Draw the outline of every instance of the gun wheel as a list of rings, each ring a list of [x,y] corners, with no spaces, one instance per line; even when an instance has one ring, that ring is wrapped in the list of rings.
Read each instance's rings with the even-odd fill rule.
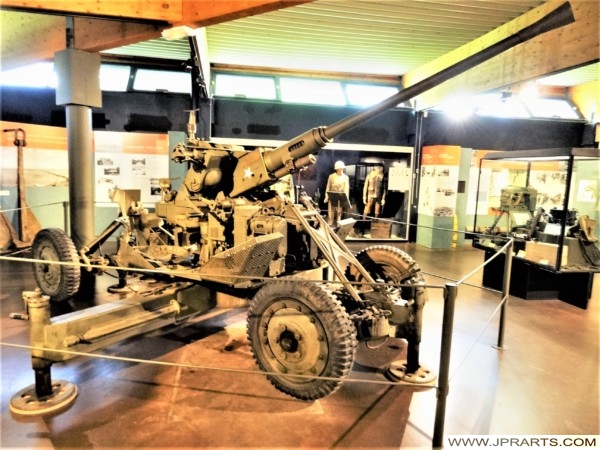
[[[313,400],[325,397],[339,388],[350,371],[353,363],[356,344],[355,329],[347,313],[340,303],[331,293],[320,286],[308,281],[275,281],[267,284],[257,292],[251,303],[248,314],[247,327],[248,335],[253,355],[261,370],[267,372],[267,378],[278,390],[302,400]]]
[[[411,256],[397,248],[389,246],[373,246],[364,249],[355,255],[360,263],[371,275],[376,280],[380,279],[386,282],[397,283],[411,283],[415,274],[419,280],[422,278],[419,267]],[[359,281],[363,278],[354,267],[349,267],[347,271],[348,278],[354,281]]]
[[[42,293],[49,296],[51,301],[63,301],[75,295],[79,290],[81,274],[80,268],[75,265],[61,265],[51,263],[56,261],[77,264],[79,260],[75,245],[65,232],[56,228],[41,229],[36,235],[32,244],[32,259],[49,262],[33,262],[35,280]]]

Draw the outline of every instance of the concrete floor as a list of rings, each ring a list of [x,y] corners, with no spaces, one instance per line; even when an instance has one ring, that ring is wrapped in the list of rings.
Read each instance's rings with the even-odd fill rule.
[[[402,342],[392,339],[371,350],[361,343],[350,379],[336,393],[315,402],[301,402],[279,392],[261,375],[227,371],[80,357],[52,367],[53,380],[65,379],[77,385],[79,396],[69,409],[59,414],[24,418],[11,414],[7,406],[13,394],[34,382],[29,351],[5,346],[0,347],[2,396],[0,448],[56,448],[60,449],[109,448],[426,448],[431,447],[436,400],[435,388],[419,390],[388,384],[380,369],[402,355]],[[459,288],[451,357],[451,376],[445,425],[445,435],[490,435],[599,434],[599,287],[597,278],[587,311],[556,300],[526,300],[510,297],[504,350],[495,349],[498,321],[496,317],[485,327],[499,302],[500,294],[464,284]],[[219,368],[256,370],[245,336],[245,311],[236,309],[168,335],[130,339],[103,350],[100,354]],[[8,314],[22,311],[21,291],[35,288],[29,263],[0,261],[0,283],[1,339],[3,343],[28,344],[28,322],[10,319]],[[484,261],[482,252],[467,246],[461,249],[436,251],[411,244],[400,244],[420,265],[429,284],[443,285],[447,279],[457,280]],[[443,299],[442,290],[429,288],[430,302],[425,306],[421,363],[438,372]],[[482,278],[478,273],[467,282],[479,286]]]

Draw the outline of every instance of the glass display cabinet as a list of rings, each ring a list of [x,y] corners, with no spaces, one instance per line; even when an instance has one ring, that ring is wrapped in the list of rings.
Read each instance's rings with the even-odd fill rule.
[[[590,297],[594,273],[600,272],[600,254],[598,238],[600,234],[600,203],[599,199],[600,167],[600,150],[595,148],[562,148],[500,152],[489,152],[479,159],[473,242],[474,246],[485,251],[485,259],[489,259],[511,238],[515,238],[510,294],[526,299],[557,298],[586,309]],[[496,258],[484,268],[483,285],[501,290],[504,264],[503,258]]]

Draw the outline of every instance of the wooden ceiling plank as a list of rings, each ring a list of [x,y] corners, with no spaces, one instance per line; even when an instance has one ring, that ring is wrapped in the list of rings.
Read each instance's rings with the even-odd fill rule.
[[[54,13],[66,15],[76,15],[93,16],[116,17],[132,19],[140,21],[157,21],[175,23],[182,19],[182,5],[181,0],[175,1],[162,1],[130,0],[126,1],[116,0],[54,0],[50,2],[46,0],[2,0],[2,7],[33,11]]]
[[[75,48],[90,52],[96,52],[120,46],[160,37],[162,29],[162,27],[150,25],[132,23],[128,22],[104,20],[100,19],[75,18]]]
[[[54,49],[65,47],[65,17],[53,16],[46,16],[35,14],[24,14],[8,11],[2,11],[1,35],[1,52],[2,56],[1,67],[2,71],[37,62],[54,59]],[[53,49],[49,53],[48,49]]]
[[[314,1],[315,0],[247,0],[243,1],[239,0],[235,1],[207,0],[182,0],[182,18],[180,23],[176,23],[173,25],[185,25],[193,28],[197,28],[255,15]]]
[[[576,20],[573,24],[548,32],[516,47],[440,85],[417,97],[416,101],[418,109],[425,109],[436,105],[453,96],[474,94],[507,87],[571,68],[597,61],[600,54],[600,43],[598,39],[598,30],[599,2],[586,0],[570,0]],[[408,87],[422,80],[529,25],[564,2],[563,0],[550,0],[549,2],[454,51],[416,69],[408,72],[403,78],[404,86]]]
[[[1,37],[2,41],[2,70],[8,70],[17,67],[41,61],[52,61],[56,51],[66,48],[66,18],[61,16],[21,13],[23,12],[2,11]],[[100,19],[89,19],[81,17],[75,17],[75,48],[86,51],[95,52],[130,43],[156,38],[160,36],[161,28],[158,26]]]

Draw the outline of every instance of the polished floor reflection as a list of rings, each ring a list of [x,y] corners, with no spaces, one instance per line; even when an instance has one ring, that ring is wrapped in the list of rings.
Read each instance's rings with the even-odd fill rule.
[[[7,346],[1,346],[2,407],[0,448],[93,448],[431,448],[436,400],[436,389],[417,390],[388,384],[381,372],[387,363],[402,356],[404,343],[394,340],[360,347],[350,379],[338,392],[315,402],[300,402],[277,391],[263,376],[245,373],[256,368],[245,338],[245,311],[235,308],[172,334],[129,339],[98,352],[107,356],[175,363],[171,365],[82,357],[52,366],[52,378],[68,380],[76,385],[80,394],[68,410],[49,416],[19,417],[7,409],[11,396],[34,381],[29,351]],[[583,310],[554,299],[527,300],[511,297],[508,308],[504,350],[495,349],[499,318],[492,317],[501,296],[497,293],[479,288],[482,276],[478,273],[459,288],[451,360],[451,375],[445,426],[445,435],[599,434],[599,289],[597,278],[588,310]],[[36,287],[28,263],[0,261],[1,339],[3,343],[28,344],[27,322],[8,318],[11,313],[23,311],[21,292]],[[468,246],[453,250],[435,251],[411,244],[397,244],[417,260],[429,284],[438,285],[461,278],[484,260],[481,252]],[[440,335],[443,306],[442,289],[429,288],[430,301],[425,308],[421,362],[437,372],[440,358]],[[70,304],[77,309],[85,305]]]

